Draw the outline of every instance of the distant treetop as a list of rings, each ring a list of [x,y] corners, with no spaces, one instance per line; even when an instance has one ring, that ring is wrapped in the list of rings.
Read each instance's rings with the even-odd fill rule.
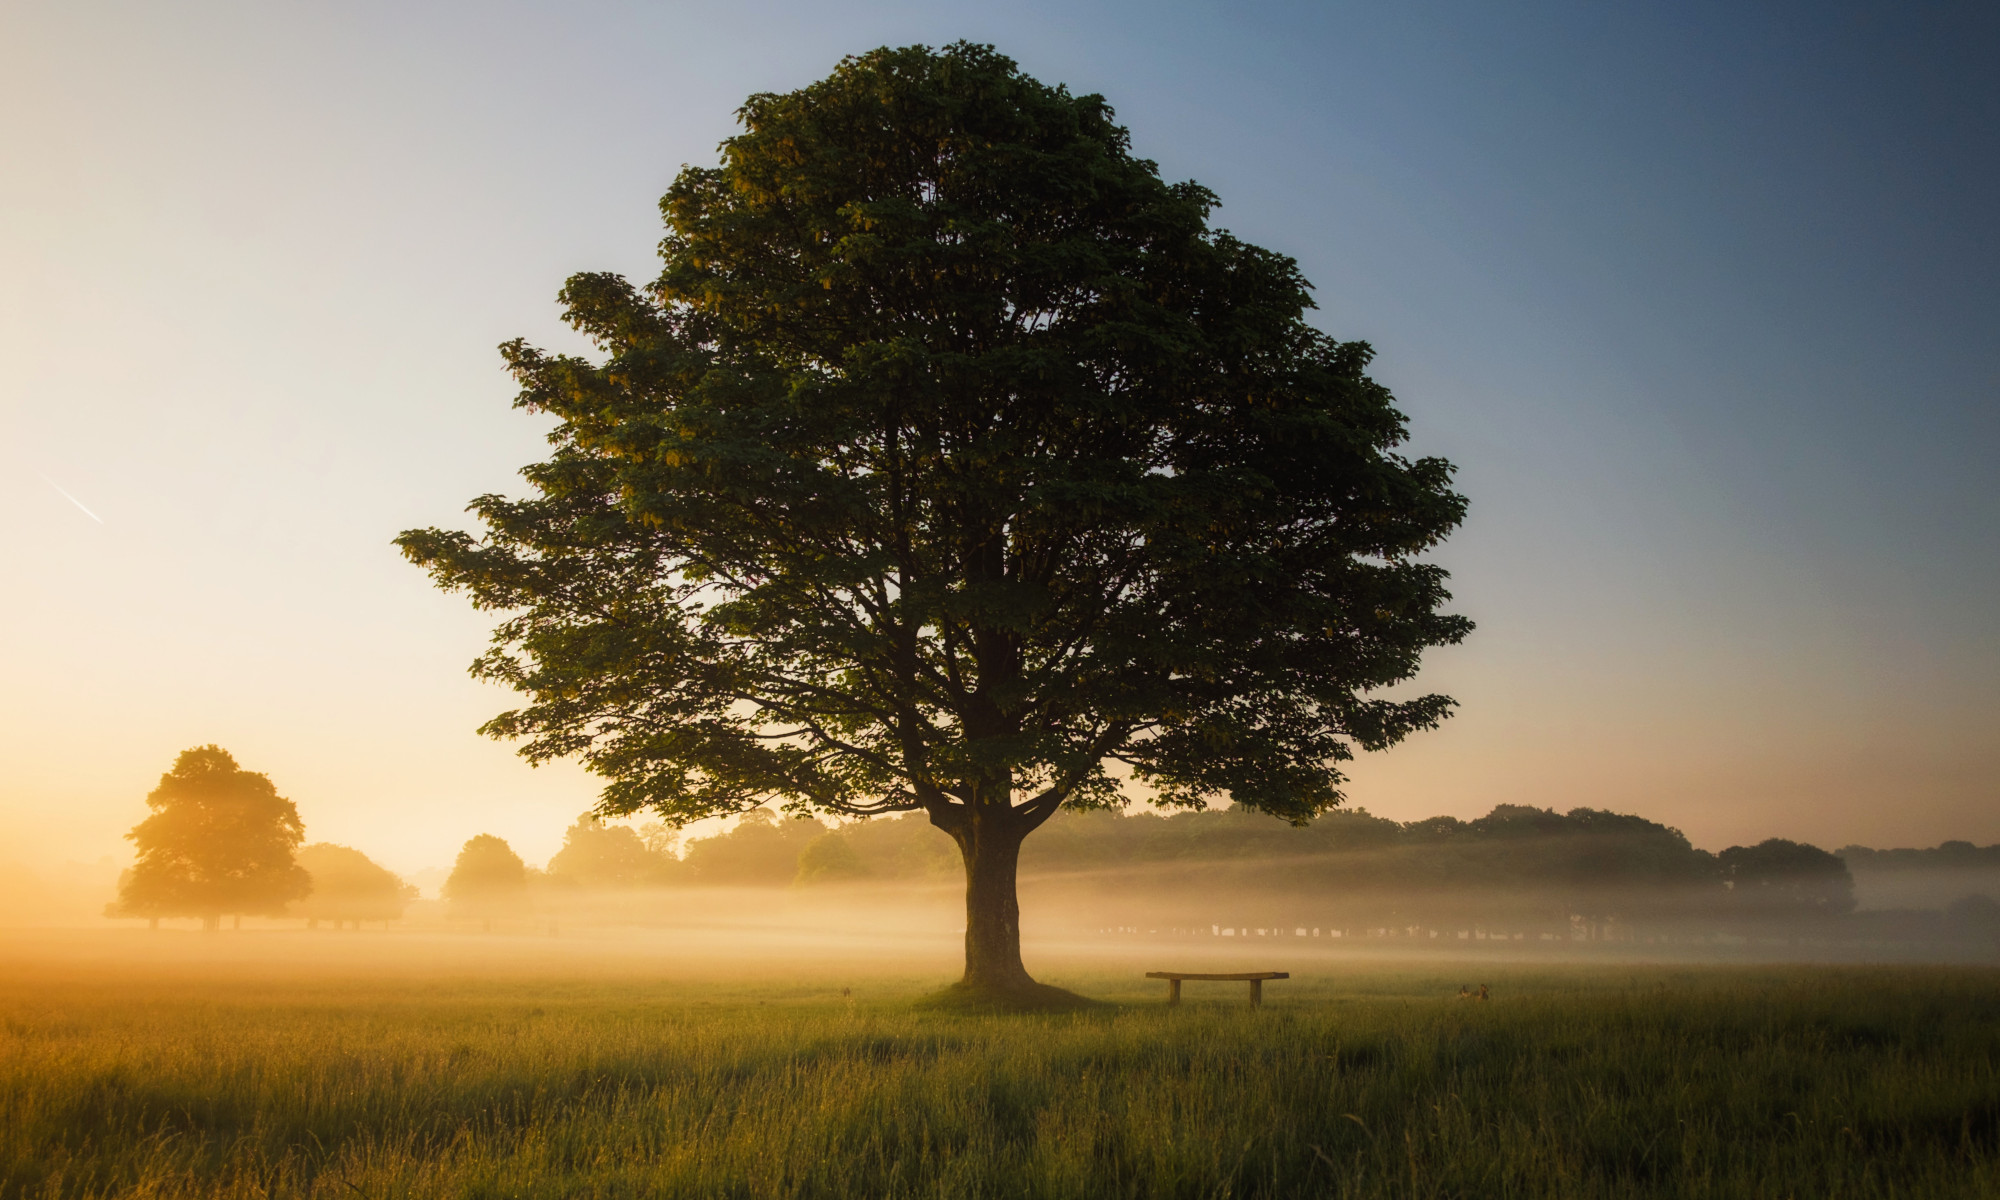
[[[674,855],[647,845],[640,833],[625,825],[608,824],[594,814],[587,813],[579,817],[566,833],[563,847],[548,863],[547,874],[553,883],[600,889],[626,889],[669,883],[679,874],[680,862]]]
[[[356,849],[328,843],[317,843],[303,847],[297,854],[298,863],[311,875],[311,893],[293,905],[290,914],[314,921],[385,921],[399,919],[418,890]]]
[[[1948,840],[1933,848],[1875,849],[1858,845],[1844,846],[1837,853],[1853,868],[1859,870],[1931,869],[1948,868],[2000,868],[2000,843],[1982,847],[1965,840]]]
[[[451,873],[442,887],[442,894],[453,915],[488,920],[500,916],[512,916],[527,910],[527,866],[503,839],[489,834],[479,834],[468,840],[461,849]]]

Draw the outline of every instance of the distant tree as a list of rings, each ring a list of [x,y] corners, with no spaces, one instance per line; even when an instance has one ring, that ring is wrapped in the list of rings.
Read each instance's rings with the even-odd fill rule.
[[[1750,847],[1732,846],[1717,855],[1722,876],[1729,884],[1735,906],[1747,912],[1774,915],[1813,913],[1840,914],[1851,912],[1855,908],[1854,884],[1847,864],[1839,856],[1811,845],[1773,837]]]
[[[814,820],[780,820],[767,809],[756,809],[744,814],[731,831],[689,843],[685,861],[694,880],[702,884],[724,886],[782,886],[797,878],[801,851],[827,831],[824,825]]]
[[[649,852],[658,855],[677,859],[683,834],[680,829],[655,821],[640,825],[638,835]]]
[[[1981,847],[1969,841],[1955,839],[1943,842],[1933,849],[1873,849],[1857,845],[1846,846],[1837,852],[1853,871],[1871,871],[1975,869],[2000,869],[2000,843]]]
[[[552,882],[596,889],[626,889],[657,885],[666,881],[680,864],[676,858],[649,848],[638,832],[627,826],[608,824],[593,814],[582,814],[566,833],[563,848],[548,862],[547,873]]]
[[[795,882],[801,885],[860,881],[874,877],[874,872],[844,831],[835,830],[817,837],[805,845],[798,855]]]
[[[106,912],[113,916],[200,917],[208,930],[217,928],[223,915],[281,915],[288,904],[310,890],[310,876],[295,862],[294,851],[302,840],[303,826],[294,803],[278,795],[267,775],[242,770],[228,752],[213,744],[183,751],[146,800],[153,813],[127,834],[139,851],[138,862],[121,878],[119,896]]]
[[[1453,841],[1470,836],[1468,823],[1461,819],[1449,816],[1439,816],[1408,823],[1402,832],[1411,841],[1443,842]]]
[[[311,893],[291,907],[290,914],[305,918],[312,926],[325,919],[336,922],[387,921],[400,919],[409,901],[415,898],[418,890],[356,849],[329,843],[315,843],[299,849],[296,860],[311,876]]]
[[[490,930],[493,919],[517,916],[528,910],[528,871],[525,864],[504,839],[481,833],[464,844],[442,889],[451,916],[479,920]]]
[[[944,882],[962,874],[962,859],[954,843],[920,813],[875,818],[847,824],[810,843],[801,853],[799,883],[827,883],[864,878],[929,883]]]
[[[750,97],[718,169],[685,168],[664,200],[663,274],[644,289],[609,274],[576,275],[563,290],[567,320],[602,349],[602,362],[506,345],[523,407],[556,417],[553,457],[526,470],[534,498],[475,500],[487,534],[412,529],[398,543],[441,584],[507,616],[477,672],[525,692],[528,704],[485,725],[534,760],[576,755],[608,780],[599,812],[654,812],[675,825],[767,802],[846,815],[919,810],[956,842],[967,881],[963,994],[1002,1005],[1058,1000],[1031,980],[1020,959],[1016,878],[1021,842],[1062,807],[1119,804],[1118,763],[1165,805],[1197,807],[1218,797],[1298,823],[1341,803],[1342,761],[1440,722],[1448,697],[1384,693],[1414,677],[1424,649],[1461,640],[1471,624],[1445,612],[1445,572],[1420,559],[1463,519],[1448,462],[1402,455],[1407,422],[1367,369],[1373,351],[1313,328],[1309,287],[1292,260],[1208,227],[1216,196],[1137,157],[1104,99],[1038,83],[988,47],[871,51],[800,92]]]

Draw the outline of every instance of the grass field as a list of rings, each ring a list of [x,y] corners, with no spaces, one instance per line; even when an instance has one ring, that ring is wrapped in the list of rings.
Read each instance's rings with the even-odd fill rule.
[[[1189,985],[1189,1003],[1174,1011],[1134,972],[1050,971],[1051,980],[1112,1002],[1099,1013],[1015,1018],[957,1017],[911,1010],[924,979],[890,972],[857,981],[846,998],[823,972],[788,983],[577,975],[134,974],[15,974],[0,982],[0,1196],[633,1197],[2000,1196],[2000,972],[1963,968],[1691,968],[1347,964],[1270,986],[1261,1012],[1242,1007],[1241,985]],[[1450,1000],[1461,981],[1495,985],[1485,1005]]]

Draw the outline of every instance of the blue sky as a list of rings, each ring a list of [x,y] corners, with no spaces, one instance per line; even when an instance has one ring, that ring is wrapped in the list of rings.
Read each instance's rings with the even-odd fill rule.
[[[1458,461],[1473,516],[1441,556],[1479,633],[1435,659],[1426,680],[1463,701],[1450,726],[1357,766],[1352,801],[1384,815],[1478,814],[1498,802],[1606,806],[1670,821],[1710,848],[1780,834],[1837,846],[2000,840],[2000,486],[1999,14],[1991,5],[1756,5],[146,4],[0,4],[0,528],[11,550],[1,602],[0,835],[49,855],[115,855],[155,776],[187,745],[219,741],[301,803],[312,837],[352,843],[405,870],[444,862],[471,833],[497,832],[539,860],[593,793],[579,771],[527,768],[471,731],[507,699],[463,677],[485,623],[400,561],[388,540],[407,526],[446,522],[542,451],[535,421],[514,412],[493,346],[512,335],[567,347],[552,296],[573,270],[652,274],[658,197],[682,163],[709,163],[746,94],[805,85],[847,54],[884,44],[990,41],[1038,77],[1109,97],[1143,155],[1220,193],[1219,223],[1302,262],[1329,332],[1371,341],[1425,451]]]

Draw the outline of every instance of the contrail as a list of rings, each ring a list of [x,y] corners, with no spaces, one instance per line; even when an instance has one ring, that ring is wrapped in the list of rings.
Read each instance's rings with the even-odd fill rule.
[[[52,487],[75,505],[88,516],[100,524],[104,524],[103,519],[93,512],[79,500],[49,478],[46,474],[42,474],[42,478]]]

